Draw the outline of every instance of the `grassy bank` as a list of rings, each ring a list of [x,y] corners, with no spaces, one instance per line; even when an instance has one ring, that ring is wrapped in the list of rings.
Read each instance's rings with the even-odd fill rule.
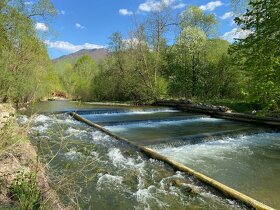
[[[10,104],[0,104],[0,124],[1,128],[0,133],[0,209],[20,209],[24,210],[35,209],[62,209],[55,194],[50,188],[46,174],[42,165],[39,160],[35,149],[28,138],[28,132],[29,128],[28,124],[25,126],[19,126],[15,117],[15,111]]]

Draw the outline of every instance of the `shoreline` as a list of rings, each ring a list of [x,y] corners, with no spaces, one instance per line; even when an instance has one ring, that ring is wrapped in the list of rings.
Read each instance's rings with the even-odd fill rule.
[[[48,176],[44,168],[44,165],[39,161],[36,149],[32,144],[28,137],[28,124],[25,128],[16,122],[16,110],[9,104],[0,104],[0,130],[1,134],[0,141],[1,139],[0,158],[0,180],[1,184],[0,189],[0,208],[16,208],[20,205],[18,196],[25,196],[17,194],[14,189],[15,187],[20,188],[20,184],[16,185],[18,179],[27,183],[32,184],[32,186],[27,186],[27,188],[35,187],[39,196],[40,206],[43,205],[53,209],[66,209],[61,205],[56,193],[51,188]],[[28,193],[33,192],[28,189],[24,189],[24,192],[28,192],[27,194],[26,197],[34,195],[28,195]],[[35,179],[35,183],[31,183],[31,178],[34,174]]]
[[[154,102],[153,105],[158,106],[166,106],[173,107],[182,111],[192,112],[206,114],[211,116],[212,117],[226,119],[230,120],[250,123],[262,125],[278,129],[280,129],[280,118],[267,117],[263,117],[251,114],[247,114],[235,112],[233,112],[227,107],[223,106],[205,105],[195,104],[191,102],[187,101],[167,100],[162,100],[160,101]]]

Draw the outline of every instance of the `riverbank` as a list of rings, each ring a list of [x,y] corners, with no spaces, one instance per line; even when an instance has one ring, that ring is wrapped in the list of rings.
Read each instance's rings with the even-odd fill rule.
[[[1,209],[31,209],[36,206],[45,209],[63,209],[62,205],[59,202],[58,198],[49,185],[48,178],[43,166],[38,159],[38,156],[34,147],[28,138],[28,124],[24,126],[18,124],[15,117],[16,111],[10,104],[0,104],[0,184],[0,205]]]
[[[251,123],[263,125],[278,128],[280,128],[280,118],[276,117],[257,116],[255,113],[249,114],[235,112],[229,108],[225,106],[221,106],[211,105],[199,103],[194,103],[190,100],[184,101],[186,100],[159,100],[161,101],[157,101],[152,105],[159,106],[166,106],[173,107],[180,110],[189,112],[193,112],[198,113],[210,115],[212,117],[213,117],[232,120]]]

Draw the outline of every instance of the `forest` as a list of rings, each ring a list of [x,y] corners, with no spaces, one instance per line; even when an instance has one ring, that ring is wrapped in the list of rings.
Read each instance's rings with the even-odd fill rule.
[[[195,6],[188,6],[183,13],[175,15],[171,14],[170,9],[164,3],[160,10],[153,12],[143,21],[134,20],[134,30],[127,32],[128,36],[117,32],[113,33],[108,40],[108,57],[95,63],[89,56],[83,56],[79,59],[53,63],[49,57],[44,40],[37,33],[34,26],[38,19],[55,18],[57,11],[50,0],[40,0],[31,5],[25,3],[21,0],[2,0],[0,6],[0,101],[13,103],[18,107],[58,93],[62,93],[72,99],[84,101],[122,101],[149,102],[161,99],[190,99],[197,102],[212,101],[227,101],[244,102],[249,104],[257,110],[279,112],[280,108],[280,2],[276,0],[250,0],[247,6],[242,8],[243,14],[236,17],[235,22],[248,35],[243,39],[236,39],[233,44],[220,38],[218,31],[218,22],[214,14],[207,13]],[[235,0],[232,4],[237,6]]]

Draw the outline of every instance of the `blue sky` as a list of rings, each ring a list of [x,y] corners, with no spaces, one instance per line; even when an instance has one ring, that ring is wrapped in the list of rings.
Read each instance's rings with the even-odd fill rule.
[[[181,12],[189,6],[194,5],[198,6],[208,13],[210,12],[215,14],[219,22],[219,35],[230,41],[235,37],[241,36],[233,22],[233,18],[232,7],[229,0],[215,0],[211,1],[207,0],[78,0],[52,0],[58,11],[57,17],[47,22],[41,21],[36,24],[36,28],[46,42],[51,59],[71,53],[83,48],[93,48],[104,47],[109,43],[108,39],[112,33],[118,31],[127,36],[128,32],[133,29],[134,23],[134,16],[139,21],[143,20],[150,12],[156,9],[159,2],[163,1],[171,6],[173,14]]]

